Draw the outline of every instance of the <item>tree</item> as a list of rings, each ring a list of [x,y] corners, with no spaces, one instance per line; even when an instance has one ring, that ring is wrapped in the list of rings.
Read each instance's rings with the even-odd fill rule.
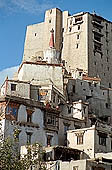
[[[36,143],[33,145],[26,145],[26,150],[27,150],[26,154],[22,155],[21,156],[18,147],[18,141],[17,137],[18,135],[18,131],[19,130],[15,129],[14,138],[13,140],[9,138],[1,140],[0,145],[0,169],[5,170],[27,170],[31,169],[40,170],[46,170],[45,166],[45,162],[43,160],[43,156],[45,152],[44,152],[43,148],[40,144]]]

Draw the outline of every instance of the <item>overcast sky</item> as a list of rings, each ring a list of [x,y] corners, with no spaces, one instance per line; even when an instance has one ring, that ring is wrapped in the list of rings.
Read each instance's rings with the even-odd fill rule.
[[[68,10],[72,14],[83,11],[93,12],[94,11],[98,14],[111,21],[112,21],[112,16],[111,12],[112,6],[112,0],[0,0],[0,60],[0,83],[3,78],[4,72],[8,73],[4,70],[6,67],[9,73],[10,67],[18,66],[21,63],[24,45],[26,26],[32,24],[42,22],[44,19],[44,14],[45,10],[56,7],[60,8],[62,10]]]

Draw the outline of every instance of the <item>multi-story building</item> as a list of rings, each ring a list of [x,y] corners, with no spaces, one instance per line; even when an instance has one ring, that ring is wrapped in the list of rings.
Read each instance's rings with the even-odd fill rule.
[[[58,53],[59,58],[64,62],[68,71],[72,71],[72,70],[77,68],[82,69],[87,72],[89,76],[96,77],[100,77],[102,84],[110,88],[112,84],[112,79],[111,75],[112,69],[111,65],[112,65],[111,57],[112,51],[111,52],[112,38],[112,23],[102,17],[95,14],[91,14],[87,12],[83,12],[72,15],[67,11],[62,12],[61,10],[54,8],[46,11],[45,16],[45,21],[41,23],[28,26],[27,29],[25,43],[23,61],[34,61],[43,60],[45,51],[48,49],[49,45],[50,35],[50,31],[54,29],[54,45]]]
[[[58,168],[57,161],[54,154],[54,160],[58,169],[68,169],[68,167],[74,170],[82,169],[103,170],[107,169],[110,170],[111,165],[104,165],[102,161],[99,164],[99,155],[104,152],[111,152],[112,148],[112,136],[111,132],[112,118],[111,114],[112,110],[112,91],[111,86],[112,82],[111,67],[112,62],[110,58],[111,54],[112,34],[111,36],[112,23],[95,14],[91,14],[87,12],[70,15],[67,10],[63,12],[57,8],[46,11],[45,20],[43,23],[31,25],[27,27],[23,58],[22,62],[14,79],[10,80],[7,78],[1,87],[0,94],[0,112],[1,132],[4,138],[8,136],[12,137],[16,128],[19,130],[18,136],[19,142],[19,146],[31,143],[39,142],[44,146],[65,145],[73,148],[71,148],[58,146],[52,150],[57,153],[57,158],[60,159]],[[97,123],[97,120],[109,125],[108,127]],[[63,159],[67,161],[72,158],[74,161],[62,163]],[[86,154],[87,157],[81,159],[81,154]],[[76,157],[72,155],[76,153]],[[96,153],[100,154],[95,156]],[[103,156],[102,159],[106,159]]]

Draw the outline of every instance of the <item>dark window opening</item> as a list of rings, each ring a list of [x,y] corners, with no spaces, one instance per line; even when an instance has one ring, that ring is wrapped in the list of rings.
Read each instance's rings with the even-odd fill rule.
[[[75,85],[73,85],[73,93],[75,93]]]
[[[101,44],[95,42],[94,45],[94,50],[97,51],[101,51]]]
[[[100,18],[94,17],[93,20],[100,24],[101,24],[102,20]]]
[[[80,30],[80,25],[78,25],[78,30]]]
[[[83,75],[82,74],[82,72],[79,72],[79,76]]]
[[[108,24],[106,22],[106,29],[108,29]]]
[[[51,23],[51,19],[50,18],[49,23]]]
[[[47,124],[50,125],[56,126],[56,117],[52,115],[48,115],[47,118]]]
[[[35,37],[37,34],[38,33],[35,33]]]
[[[80,17],[76,17],[75,20],[76,23],[82,21],[82,16]]]
[[[31,114],[27,114],[27,122],[30,122],[31,124],[32,120],[32,115]]]
[[[52,136],[50,135],[48,135],[47,138],[47,146],[51,146],[52,142],[51,144],[52,140]]]
[[[100,42],[101,42],[101,36],[99,34],[95,33],[94,34],[94,39]]]
[[[94,87],[98,86],[96,85],[98,84],[94,83]]]
[[[76,44],[76,48],[80,47],[78,46],[80,45]]]
[[[70,26],[69,28],[69,32],[71,32],[72,28]]]
[[[16,84],[11,84],[11,91],[16,91]]]
[[[79,39],[79,33],[77,36],[77,39]]]
[[[91,86],[91,82],[88,82],[89,86]]]
[[[106,108],[108,109],[109,107],[108,103],[105,103]]]
[[[99,135],[99,145],[106,146],[106,139],[107,135],[103,134],[105,135]]]
[[[111,83],[109,83],[109,88],[111,88]]]

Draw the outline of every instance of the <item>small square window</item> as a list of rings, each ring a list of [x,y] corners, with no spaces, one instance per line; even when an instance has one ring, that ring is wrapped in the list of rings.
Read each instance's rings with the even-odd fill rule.
[[[50,18],[49,23],[51,23],[51,19]]]
[[[16,91],[16,84],[11,84],[11,91]]]

